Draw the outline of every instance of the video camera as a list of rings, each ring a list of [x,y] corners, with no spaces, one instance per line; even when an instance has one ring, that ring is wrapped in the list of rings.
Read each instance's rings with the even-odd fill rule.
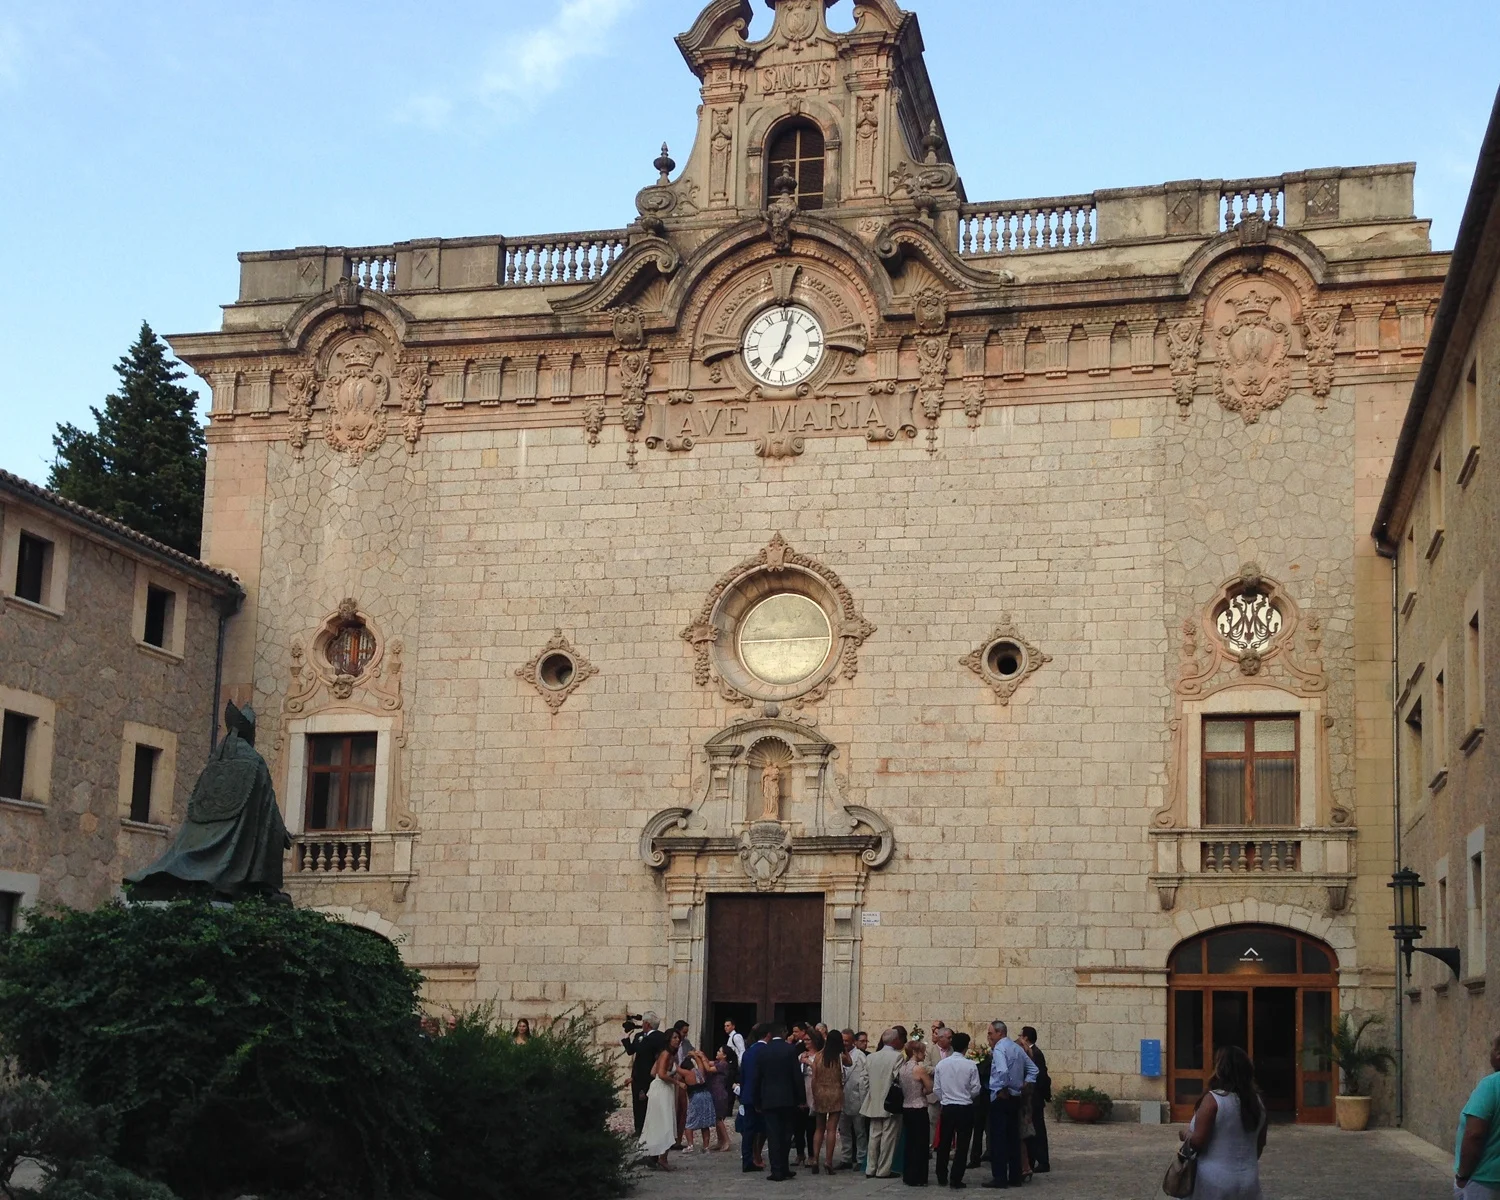
[[[642,1020],[642,1014],[626,1014],[626,1018],[622,1024],[622,1029],[628,1034],[633,1032],[639,1028]]]

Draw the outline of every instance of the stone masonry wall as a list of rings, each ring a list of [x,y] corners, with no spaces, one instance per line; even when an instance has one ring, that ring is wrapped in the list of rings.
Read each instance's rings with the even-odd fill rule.
[[[415,882],[403,905],[377,886],[321,880],[300,894],[313,902],[376,909],[400,930],[413,963],[478,963],[474,996],[497,998],[508,1018],[594,1002],[606,1013],[662,1006],[668,960],[662,887],[635,852],[641,824],[701,785],[699,746],[743,712],[692,681],[692,649],[678,637],[718,576],[776,534],[837,572],[877,631],[861,648],[859,673],[810,710],[821,732],[839,745],[849,800],[881,812],[896,829],[896,859],[871,876],[863,904],[883,921],[862,931],[862,1025],[936,1018],[969,1028],[995,1017],[1038,1024],[1059,1080],[1086,1075],[1118,1096],[1161,1097],[1161,1084],[1137,1075],[1138,1040],[1166,1035],[1164,963],[1185,925],[1157,905],[1146,828],[1164,799],[1179,625],[1250,559],[1326,622],[1335,799],[1353,804],[1354,427],[1361,387],[1337,387],[1325,411],[1301,392],[1251,426],[1201,394],[1185,422],[1167,394],[1117,385],[1081,394],[1076,383],[1029,387],[1027,400],[988,409],[977,431],[948,411],[935,458],[920,439],[871,448],[863,439],[820,439],[789,463],[762,462],[742,443],[702,444],[687,456],[644,455],[631,473],[617,425],[593,448],[572,428],[429,435],[415,457],[389,443],[355,468],[314,442],[302,462],[274,444],[267,459],[254,699],[270,713],[285,693],[291,642],[318,628],[344,595],[355,597],[383,637],[404,640],[406,743],[397,766],[419,829]],[[1052,659],[1004,705],[957,659],[982,644],[1003,614]],[[560,628],[599,670],[554,714],[514,672]],[[1356,910],[1334,918],[1352,944]]]
[[[170,817],[172,826],[181,821],[195,776],[208,756],[218,621],[212,595],[182,581],[188,600],[182,661],[139,645],[132,629],[137,562],[133,557],[77,532],[71,532],[65,612],[56,617],[7,596],[0,605],[0,685],[48,697],[57,705],[49,800],[42,807],[0,801],[0,870],[41,876],[40,900],[88,908],[117,893],[122,877],[153,860],[166,848],[167,816],[158,827],[133,825],[120,819],[119,776],[125,722],[137,722],[178,735],[176,779]],[[0,505],[0,521],[13,522],[20,516],[15,503]]]

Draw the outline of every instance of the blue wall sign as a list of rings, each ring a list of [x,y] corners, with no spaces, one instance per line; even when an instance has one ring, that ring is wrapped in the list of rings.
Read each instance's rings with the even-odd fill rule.
[[[1163,1073],[1162,1043],[1160,1039],[1142,1039],[1140,1043],[1140,1074],[1145,1077],[1152,1078],[1160,1078]]]

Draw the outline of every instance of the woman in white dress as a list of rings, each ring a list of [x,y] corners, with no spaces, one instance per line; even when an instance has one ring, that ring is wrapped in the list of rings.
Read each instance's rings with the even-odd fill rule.
[[[677,1053],[681,1043],[681,1034],[675,1031],[670,1034],[666,1048],[659,1053],[651,1072],[651,1081],[647,1095],[647,1111],[638,1145],[640,1154],[658,1169],[669,1170],[668,1153],[677,1140],[677,1093],[681,1084],[678,1076]]]
[[[1257,1162],[1266,1144],[1267,1116],[1265,1105],[1255,1085],[1253,1064],[1247,1054],[1236,1046],[1220,1048],[1215,1057],[1214,1072],[1182,1139],[1197,1153],[1197,1175],[1193,1200],[1262,1200]]]

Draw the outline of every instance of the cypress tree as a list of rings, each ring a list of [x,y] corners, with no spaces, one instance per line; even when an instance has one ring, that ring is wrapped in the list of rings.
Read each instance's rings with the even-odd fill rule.
[[[97,428],[88,432],[69,423],[60,424],[53,440],[56,453],[47,486],[67,498],[117,520],[146,535],[191,555],[199,554],[206,458],[204,432],[195,415],[196,393],[177,382],[187,375],[144,320],[137,341],[114,367],[120,379],[119,391],[107,396],[103,410],[90,406]]]

